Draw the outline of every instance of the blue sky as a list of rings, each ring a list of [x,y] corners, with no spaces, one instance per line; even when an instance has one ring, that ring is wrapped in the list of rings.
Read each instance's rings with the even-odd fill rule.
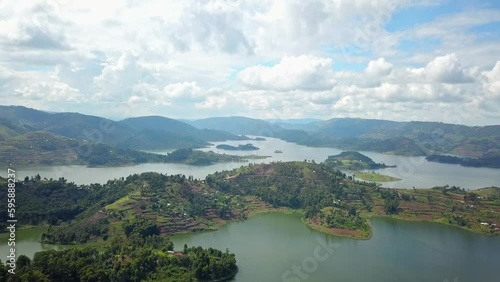
[[[158,115],[184,119],[237,115],[261,118],[314,118],[353,117],[401,120],[427,120],[471,124],[496,124],[500,118],[500,29],[500,1],[399,0],[360,1],[340,0],[313,0],[171,1],[149,0],[132,3],[128,0],[93,1],[73,0],[44,0],[26,1],[4,0],[0,4],[0,105],[16,104],[51,111],[75,111],[118,119],[131,116]]]

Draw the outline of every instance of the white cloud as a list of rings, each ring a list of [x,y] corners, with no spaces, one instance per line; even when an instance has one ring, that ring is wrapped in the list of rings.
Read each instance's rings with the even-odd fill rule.
[[[155,77],[139,63],[139,57],[131,52],[126,51],[116,60],[109,60],[102,70],[100,75],[93,78],[93,82],[98,90],[93,99],[109,101],[125,100],[130,96],[136,94],[137,89],[141,89],[140,84],[155,84]]]
[[[168,100],[172,102],[187,103],[197,103],[203,101],[205,97],[204,96],[201,89],[196,82],[184,82],[182,83],[178,83],[170,84],[164,87],[165,98],[170,99]]]
[[[439,6],[442,1],[390,0],[337,0],[277,0],[205,1],[197,0],[175,1],[152,0],[144,1],[114,0],[43,0],[27,1],[5,0],[0,2],[0,103],[17,103],[56,111],[61,109],[104,115],[111,113],[116,116],[158,114],[181,118],[236,115],[277,118],[350,116],[407,119],[451,120],[456,113],[455,109],[460,105],[466,123],[497,123],[500,89],[500,62],[492,66],[500,57],[499,40],[494,32],[474,28],[499,21],[500,9],[492,7],[487,9],[475,4],[468,6],[458,3],[461,12],[446,13],[424,23],[399,25],[395,12],[406,12],[416,5]],[[388,22],[395,31],[387,30]],[[58,101],[72,101],[62,105]]]
[[[291,56],[284,56],[280,62],[275,65],[270,67],[261,65],[247,68],[241,71],[238,75],[239,81],[248,87],[256,89],[268,89],[281,91],[296,90],[320,90],[332,88],[335,82],[332,76],[332,59],[305,55],[295,57]]]
[[[380,58],[377,60],[373,60],[369,62],[367,68],[366,67],[366,72],[368,75],[380,77],[381,76],[386,76],[390,74],[392,70],[393,65],[392,64],[387,62],[384,58]]]
[[[45,82],[38,83],[23,87],[24,88],[15,89],[15,95],[16,95],[23,99],[38,101],[63,102],[80,102],[84,98],[81,94],[77,89],[72,88],[66,84],[59,82],[49,83]]]
[[[459,83],[469,83],[475,81],[470,70],[464,68],[458,60],[455,54],[453,53],[443,56],[437,57],[426,66],[425,71],[428,78],[436,82],[448,83],[452,84]]]
[[[494,67],[491,71],[487,71],[483,73],[485,80],[483,85],[485,92],[493,97],[500,100],[500,61],[497,61]]]

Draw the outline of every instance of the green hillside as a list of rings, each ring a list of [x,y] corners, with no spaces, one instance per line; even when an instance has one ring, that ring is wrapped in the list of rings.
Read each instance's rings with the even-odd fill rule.
[[[182,122],[162,117],[150,117],[132,118],[119,122],[99,117],[73,113],[50,113],[19,106],[0,106],[0,138],[6,134],[8,128],[11,136],[32,131],[41,131],[53,133],[61,136],[116,146],[123,148],[140,149],[161,149],[191,147],[200,147],[208,145],[208,141],[237,140],[246,139],[226,132],[211,130],[201,130]]]

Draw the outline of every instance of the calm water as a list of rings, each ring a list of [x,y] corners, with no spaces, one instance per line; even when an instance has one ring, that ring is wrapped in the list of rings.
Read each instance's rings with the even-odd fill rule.
[[[315,281],[319,282],[334,281],[378,281],[382,282],[393,281],[397,282],[408,281],[498,281],[498,270],[500,254],[500,238],[474,234],[452,227],[427,223],[413,223],[384,219],[376,219],[372,220],[374,235],[370,240],[361,241],[325,235],[309,228],[300,221],[300,216],[273,213],[258,216],[244,222],[232,223],[215,232],[202,233],[176,236],[172,238],[177,249],[181,249],[184,244],[218,248],[223,250],[227,248],[236,255],[240,271],[233,281],[242,282],[267,281]],[[293,266],[299,267],[300,272],[293,273]],[[331,254],[323,247],[331,245]]]
[[[242,282],[308,281],[312,282],[341,281],[370,281],[375,282],[434,281],[438,282],[451,281],[498,281],[498,262],[500,251],[500,237],[492,237],[470,233],[454,227],[428,223],[415,223],[386,219],[372,219],[374,236],[369,240],[362,241],[330,236],[311,229],[301,222],[299,214],[289,215],[277,213],[259,215],[247,221],[231,223],[217,231],[174,236],[172,240],[179,251],[184,244],[207,247],[214,247],[223,250],[227,248],[236,255],[240,271],[233,281]],[[58,249],[68,248],[72,246],[47,245],[39,243],[40,236],[45,231],[44,227],[17,231],[17,255],[24,254],[32,257],[35,252],[53,248]],[[0,255],[3,261],[7,253],[6,239],[8,234],[0,234]]]
[[[395,165],[399,167],[378,170],[378,172],[401,178],[402,181],[383,184],[387,187],[393,187],[410,188],[414,186],[418,188],[426,188],[446,184],[459,186],[464,188],[473,189],[489,186],[500,186],[500,170],[487,168],[470,168],[454,165],[426,162],[423,157],[411,157],[388,155],[371,152],[362,152],[377,162],[382,162],[388,165]],[[78,184],[104,183],[110,179],[125,177],[131,174],[152,171],[170,174],[179,174],[191,175],[197,178],[203,178],[207,175],[216,171],[227,170],[239,167],[245,163],[223,163],[203,167],[175,164],[144,164],[133,166],[121,167],[89,168],[82,166],[66,166],[17,168],[18,179],[39,174],[43,177],[52,178],[64,177]],[[312,160],[319,162],[324,161],[328,155],[339,154],[341,150],[333,148],[308,147],[268,137],[266,141],[250,141],[261,150],[256,151],[227,151],[215,149],[215,145],[222,143],[235,145],[248,143],[249,141],[238,141],[216,142],[213,147],[202,150],[211,150],[220,153],[244,155],[255,154],[271,156],[270,158],[251,161],[258,163],[275,161]],[[6,169],[1,169],[0,175],[6,177]],[[275,154],[274,150],[282,150],[283,154]]]
[[[18,256],[22,254],[32,257],[35,252],[53,249],[60,250],[73,247],[69,245],[61,245],[43,244],[39,242],[43,233],[47,231],[47,227],[35,227],[37,228],[32,228],[20,230],[16,230],[16,252]],[[0,233],[0,259],[2,262],[6,262],[6,257],[10,248],[7,244],[8,239],[10,234],[6,233]]]

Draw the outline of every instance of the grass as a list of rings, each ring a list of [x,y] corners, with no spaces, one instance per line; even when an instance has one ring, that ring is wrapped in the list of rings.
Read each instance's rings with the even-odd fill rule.
[[[108,210],[120,210],[122,209],[122,205],[126,203],[131,201],[131,200],[128,194],[127,196],[124,197],[119,199],[113,203],[106,206],[105,209]]]
[[[402,179],[391,176],[377,173],[373,172],[367,172],[357,171],[359,172],[355,172],[355,177],[363,180],[377,182],[390,182],[399,181]]]

